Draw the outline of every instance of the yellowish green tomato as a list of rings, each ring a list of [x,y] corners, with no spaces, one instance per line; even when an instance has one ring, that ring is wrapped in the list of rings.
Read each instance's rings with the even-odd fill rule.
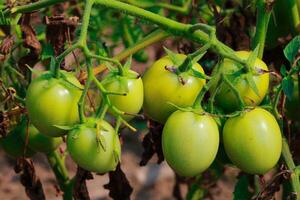
[[[172,103],[178,106],[185,107],[192,106],[198,94],[205,84],[206,80],[190,75],[190,72],[184,72],[180,74],[186,84],[182,84],[177,75],[165,69],[165,67],[176,67],[168,56],[166,56],[156,61],[145,73],[143,77],[144,89],[144,102],[143,109],[147,116],[156,121],[161,123],[165,123],[166,119],[177,109],[172,105],[168,103]],[[197,63],[193,64],[193,69],[203,74],[205,74],[201,66]],[[184,60],[187,56],[182,54],[177,54],[178,58]]]
[[[164,156],[167,162],[175,172],[182,176],[189,177],[197,175],[201,173],[207,169],[215,159],[218,150],[219,142],[219,136],[218,125],[212,117],[207,115],[201,115],[191,112],[175,111],[168,119],[163,129],[162,142],[162,147]]]
[[[115,170],[119,160],[121,149],[119,138],[117,134],[111,125],[107,121],[97,119],[89,118],[85,124],[78,125],[72,130],[68,133],[67,140],[67,147],[70,154],[73,160],[82,168],[93,172],[104,173]]]
[[[126,94],[125,96],[121,95],[110,95],[109,98],[112,104],[113,105],[120,110],[132,115],[124,115],[123,117],[127,120],[128,120],[132,119],[134,114],[138,114],[142,107],[143,103],[144,94],[143,89],[143,84],[142,80],[136,72],[131,71],[132,74],[136,74],[136,78],[128,78],[130,77],[116,75],[114,78],[107,82],[103,82],[105,89],[110,92],[122,93]]]
[[[233,61],[225,58],[223,64],[221,65],[221,69],[225,75],[229,78],[231,83],[234,85],[239,92],[244,102],[248,106],[255,106],[260,104],[264,98],[268,91],[269,85],[269,73],[254,73],[252,76],[258,90],[258,96],[247,81],[245,76],[247,74],[241,74],[238,78],[234,78],[230,79],[230,76],[240,70],[242,66],[237,63]],[[223,83],[216,96],[217,104],[221,106],[226,112],[231,112],[235,111],[239,109],[239,103],[238,99],[231,88],[225,83]],[[261,71],[268,71],[268,67],[263,61],[257,58],[254,65],[254,70]],[[246,60],[250,56],[250,52],[244,51],[239,51],[235,53],[240,59]],[[211,90],[216,90],[215,85]]]
[[[55,78],[49,71],[43,74],[36,78],[31,82],[27,91],[26,100],[26,105],[31,123],[44,135],[54,137],[58,137],[66,134],[66,131],[56,127],[56,125],[63,126],[70,126],[79,121],[78,108],[77,104],[80,98],[82,91],[80,88],[82,87],[78,80],[70,73],[65,72],[61,71],[65,78]]]
[[[232,162],[243,171],[250,174],[258,174],[263,175],[275,166],[280,158],[282,146],[282,139],[280,127],[272,114],[265,110],[258,107],[250,111],[247,111],[239,116],[228,119],[225,124],[223,131],[223,141],[226,153]]]

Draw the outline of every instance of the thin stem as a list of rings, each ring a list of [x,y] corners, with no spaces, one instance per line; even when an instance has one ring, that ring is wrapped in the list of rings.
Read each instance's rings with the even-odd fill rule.
[[[167,32],[173,35],[181,36],[202,44],[210,43],[210,36],[204,32],[200,30],[195,31],[191,33],[190,28],[194,25],[181,23],[151,12],[119,1],[113,0],[95,0],[95,3],[111,8],[113,8],[138,17],[146,20],[158,25],[161,28]],[[212,46],[212,50],[224,57],[231,59],[242,64],[245,64],[245,61],[239,58],[234,54],[232,49],[224,44],[218,40],[216,40]]]
[[[188,14],[188,13],[190,9],[192,0],[188,0],[181,6],[174,5],[166,3],[160,2],[154,2],[156,3],[150,2],[140,2],[136,0],[122,0],[120,1],[126,2],[139,7],[144,8],[158,7],[167,9],[169,10],[178,12],[184,14]]]
[[[239,91],[236,88],[230,81],[226,76],[227,75],[222,74],[222,79],[224,80],[224,84],[225,82],[231,89],[237,98],[239,103],[240,109],[241,107],[241,111],[243,109],[245,105],[243,100],[241,96]]]
[[[256,32],[252,42],[252,49],[255,49],[257,45],[259,45],[258,58],[262,59],[264,50],[265,44],[266,35],[270,17],[271,16],[271,12],[272,10],[267,8],[266,6],[266,2],[263,0],[258,0],[257,5],[257,17]]]
[[[203,99],[205,95],[217,80],[218,82],[220,78],[220,76],[221,75],[217,74],[213,76],[207,84],[205,84],[199,93],[193,105],[193,108],[202,108],[201,104]]]
[[[291,176],[290,179],[292,187],[294,192],[296,192],[296,199],[299,200],[300,198],[300,186],[299,177],[295,170],[296,167],[291,154],[288,143],[285,137],[283,137],[282,144],[282,156],[288,168],[291,172]]]
[[[68,1],[69,0],[42,0],[44,1],[40,1],[33,3],[21,6],[19,6],[12,8],[10,12],[14,14],[18,13],[22,13],[31,12],[38,10],[42,8],[48,7],[55,4]],[[6,12],[5,14],[7,14]]]
[[[87,68],[88,76],[87,80],[85,84],[85,86],[79,101],[78,104],[79,118],[81,123],[84,123],[85,121],[85,114],[84,110],[85,106],[84,107],[85,103],[86,96],[90,87],[93,77],[93,73],[91,60],[90,58],[86,58]]]
[[[73,51],[78,48],[78,44],[74,44],[74,45],[67,49],[57,57],[56,56],[56,61],[54,71],[54,75],[57,79],[59,77],[60,65],[63,60],[64,60],[67,55]]]
[[[88,29],[89,23],[91,12],[92,7],[95,1],[96,0],[86,0],[84,12],[82,22],[81,30],[80,35],[78,41],[79,46],[82,48],[86,46],[87,36]]]
[[[68,170],[67,170],[65,165],[64,160],[59,154],[57,151],[50,152],[52,153],[47,154],[47,158],[50,165],[58,181],[60,188],[60,189],[64,191],[63,199],[66,200],[71,200],[72,198],[72,182],[69,177]]]

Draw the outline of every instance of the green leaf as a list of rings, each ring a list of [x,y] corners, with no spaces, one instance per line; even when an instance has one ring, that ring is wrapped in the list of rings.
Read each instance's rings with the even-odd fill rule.
[[[285,66],[286,65],[282,65],[280,69],[280,72],[283,77],[285,77],[287,74],[287,70]]]
[[[101,125],[100,122],[96,124],[96,135],[97,145],[101,146],[101,148],[105,151],[106,151],[106,147],[107,147],[105,138],[102,133],[105,130],[103,130]]]
[[[283,91],[285,95],[286,95],[289,100],[291,100],[293,96],[294,87],[294,83],[292,79],[293,78],[288,77],[284,77],[286,78],[283,78],[282,83]]]
[[[83,85],[81,85],[78,81],[74,81],[74,77],[72,76],[70,76],[70,72],[59,71],[61,72],[60,74],[61,78],[66,82],[64,83],[68,83],[69,85],[81,90],[85,89],[84,88]]]
[[[300,45],[300,36],[296,36],[285,48],[284,50],[284,54],[287,59],[292,64],[299,53]]]
[[[233,200],[247,200],[251,199],[251,194],[248,189],[249,183],[249,181],[246,175],[242,175],[244,176],[241,176],[235,186],[235,188],[233,194]]]
[[[258,55],[259,47],[259,43],[254,50],[252,53],[251,51],[251,53],[247,61],[247,62],[249,65],[249,66],[253,68],[257,57]]]
[[[48,43],[47,44],[43,44],[42,47],[41,60],[49,59],[50,58],[55,56],[54,50],[52,45]]]
[[[205,81],[206,77],[203,73],[198,72],[200,71],[195,70],[192,68],[191,67],[192,76],[194,76],[198,78],[204,79]]]
[[[107,147],[105,138],[100,132],[98,139],[99,142],[103,150],[106,151]]]
[[[11,18],[5,16],[2,10],[0,10],[0,25],[10,25],[11,23]]]
[[[128,85],[128,81],[127,78],[123,77],[120,77],[120,82],[121,92],[128,93],[129,91]]]
[[[113,154],[115,161],[115,162],[119,162],[120,160],[120,156],[118,152],[119,151],[113,150]]]
[[[132,54],[127,60],[125,64],[124,63],[124,68],[125,70],[129,70],[131,68],[132,60]]]
[[[249,85],[251,88],[259,98],[260,95],[258,89],[253,78],[253,75],[251,73],[247,73],[249,74],[246,74],[246,80]]]
[[[204,52],[196,56],[192,59],[192,64],[194,64],[198,62],[207,52],[208,51],[204,51]]]
[[[180,66],[180,63],[181,65],[183,61],[182,60],[178,58],[177,54],[168,49],[169,48],[163,47],[168,56],[175,66]]]

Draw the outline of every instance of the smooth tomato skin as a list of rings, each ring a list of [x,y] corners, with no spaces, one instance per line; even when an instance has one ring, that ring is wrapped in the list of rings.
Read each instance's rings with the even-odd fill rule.
[[[225,124],[223,131],[223,141],[226,153],[232,162],[243,171],[252,174],[264,174],[274,167],[280,158],[282,146],[282,138],[280,128],[276,120],[272,114],[265,110],[258,107],[239,116],[228,119]]]
[[[166,56],[156,61],[145,73],[143,77],[144,89],[144,103],[143,108],[147,116],[153,120],[164,124],[167,119],[176,109],[174,106],[169,104],[168,102],[172,103],[178,106],[185,107],[192,106],[199,92],[204,86],[206,81],[203,79],[192,76],[187,73],[181,74],[186,82],[184,85],[179,81],[177,75],[165,69],[166,66],[174,66],[171,60]],[[193,65],[193,68],[203,74],[205,74],[201,66],[197,63]],[[180,59],[184,60],[186,56],[182,54],[176,54]]]
[[[217,154],[219,143],[219,135],[218,126],[212,117],[205,115],[199,115],[191,112],[175,111],[168,119],[163,129],[162,142],[162,147],[164,156],[167,162],[175,172],[182,176],[189,177],[197,175],[203,172],[211,165]]]
[[[109,95],[109,98],[112,104],[113,105],[120,110],[130,114],[138,114],[142,107],[143,103],[144,96],[143,87],[143,83],[141,78],[129,78],[125,77],[117,76],[114,81],[108,82],[109,83],[104,83],[104,87],[110,92],[126,93],[126,96],[116,95]],[[135,116],[125,115],[124,116],[125,120],[129,120],[133,118]],[[127,85],[128,91],[126,91],[126,86],[125,88],[123,84]]]
[[[237,88],[244,102],[248,106],[255,106],[260,104],[264,98],[268,91],[269,85],[269,74],[267,73],[257,75],[253,75],[254,81],[257,87],[259,94],[259,96],[254,92],[243,76],[236,81],[231,81],[233,85]],[[217,104],[221,106],[226,112],[232,112],[239,109],[239,105],[238,100],[234,93],[229,86],[223,83],[219,91],[216,96]],[[231,74],[239,70],[237,63],[233,61],[228,59],[224,59],[224,63],[222,64],[221,69],[226,74]],[[261,60],[257,58],[254,65],[255,68],[262,69],[268,71],[267,65]],[[239,51],[235,54],[240,58],[245,60],[250,56],[250,52],[243,51]],[[217,88],[213,87],[211,88],[214,90]]]
[[[26,102],[26,107],[28,111],[29,117],[31,122],[41,133],[51,137],[58,137],[66,134],[66,131],[55,127],[55,125],[67,126],[76,123],[79,119],[78,112],[78,108],[77,104],[80,98],[82,91],[64,80],[54,78],[50,73],[46,73],[33,80],[29,86],[27,91]],[[73,76],[69,75],[68,80],[76,85],[80,85],[77,79]]]
[[[106,147],[105,152],[102,147],[97,144],[96,132],[96,128],[88,126],[84,124],[72,130],[68,133],[67,140],[67,147],[73,160],[81,167],[87,170],[94,172],[100,173],[104,173],[115,170],[118,163],[115,156],[114,151],[120,157],[121,148],[119,139],[117,134],[111,125],[105,121],[98,121],[98,122],[106,131],[101,130],[101,133],[105,139]]]
[[[35,150],[33,151],[39,152],[46,153],[46,154],[51,152],[58,148],[59,145],[63,143],[63,139],[60,137],[49,137],[45,135],[40,133],[33,125],[29,125],[28,130],[28,146],[29,148]],[[26,140],[26,136],[27,130],[26,123],[25,126],[22,126],[21,135],[22,139],[25,143]]]
[[[12,130],[5,138],[1,138],[0,141],[0,143],[6,153],[10,156],[14,158],[22,157],[23,155],[26,157],[32,157],[36,152],[33,150],[28,146],[26,148],[25,155],[24,153],[25,143],[22,138],[21,135],[22,134],[21,132],[22,130],[20,126],[18,126]]]

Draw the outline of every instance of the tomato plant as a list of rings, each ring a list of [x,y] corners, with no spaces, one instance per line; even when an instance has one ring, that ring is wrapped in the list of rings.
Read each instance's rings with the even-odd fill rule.
[[[38,77],[32,81],[28,88],[26,98],[26,106],[28,110],[29,116],[32,123],[41,133],[53,137],[63,136],[67,132],[55,126],[65,126],[73,124],[79,120],[78,114],[77,103],[80,97],[81,93],[81,86],[75,77],[68,73],[63,73],[63,78],[55,78],[50,72],[46,72]]]
[[[192,76],[189,72],[184,72],[180,75],[185,83],[181,82],[179,76],[167,70],[166,67],[170,66],[177,67],[168,56],[166,56],[156,61],[145,73],[143,77],[144,87],[144,105],[143,107],[146,114],[148,116],[152,119],[161,123],[164,123],[167,119],[176,109],[171,103],[180,106],[191,106],[196,99],[197,95],[202,88],[205,83],[205,80],[197,77]],[[205,73],[200,65],[196,63],[191,67],[200,73]],[[183,60],[187,57],[181,54],[177,54],[178,59]]]
[[[223,134],[223,140],[225,149],[227,154],[234,164],[247,173],[256,174],[264,174],[275,166],[280,157],[282,145],[282,140],[280,128],[275,118],[267,111],[261,108],[256,108],[250,111],[246,111],[239,116],[228,119],[224,125]]]
[[[50,184],[55,184],[57,195],[65,199],[89,199],[91,180],[88,187],[86,181],[98,175],[108,174],[109,182],[103,186],[109,190],[108,195],[114,199],[134,199],[130,183],[136,176],[140,183],[138,160],[141,154],[140,167],[156,160],[158,165],[166,160],[167,164],[160,167],[170,167],[175,173],[175,177],[166,177],[174,183],[173,191],[164,190],[177,199],[219,199],[223,194],[224,183],[235,186],[229,198],[235,199],[273,199],[279,195],[284,199],[300,199],[299,156],[300,127],[299,122],[299,84],[295,78],[299,78],[300,68],[300,39],[298,28],[300,23],[299,0],[213,1],[172,0],[172,2],[151,0],[98,0],[72,1],[63,0],[13,1],[0,1],[0,146],[16,160],[15,172],[19,174],[27,196],[31,199],[45,199],[49,191],[44,191]],[[46,182],[38,177],[39,169],[35,170],[42,155],[46,157],[56,179]],[[166,198],[152,184],[150,199]],[[149,166],[149,175],[151,181],[153,168]],[[122,144],[127,156],[121,156]],[[36,152],[41,152],[40,156],[29,158]],[[77,169],[76,173],[69,173],[69,169]],[[141,194],[138,186],[134,194]],[[65,139],[66,145],[58,149]],[[139,133],[129,137],[129,132]],[[128,181],[126,177],[127,173],[131,174]],[[187,190],[181,191],[182,184]],[[214,191],[222,191],[219,195]]]
[[[264,71],[268,72],[268,68],[262,60],[258,59],[255,60],[254,67],[255,72],[252,76],[254,81],[257,88],[258,93],[255,92],[247,80],[246,76],[249,76],[249,74],[242,74],[237,77],[233,75],[242,70],[241,66],[231,60],[225,59],[222,65],[222,69],[223,73],[229,76],[234,76],[231,80],[233,85],[236,87],[246,105],[252,106],[259,105],[262,101],[268,91],[269,85],[269,74],[264,72]],[[231,88],[227,85],[223,84],[220,88],[216,96],[216,100],[219,105],[226,111],[233,111],[238,109],[239,107],[238,99],[236,95]],[[249,57],[250,53],[245,51],[240,51],[235,53],[241,59],[245,60]]]
[[[181,176],[194,176],[200,174],[208,168],[214,160],[218,150],[219,142],[219,137],[218,126],[212,117],[209,116],[196,114],[192,112],[175,111],[168,119],[163,129],[162,142],[163,152],[166,160],[171,167]]]
[[[90,119],[84,124],[82,124],[76,127],[68,133],[67,142],[67,147],[73,160],[80,166],[85,169],[91,171],[101,173],[105,173],[114,170],[119,161],[120,151],[121,151],[119,139],[117,134],[113,128],[110,124],[103,120]]]

